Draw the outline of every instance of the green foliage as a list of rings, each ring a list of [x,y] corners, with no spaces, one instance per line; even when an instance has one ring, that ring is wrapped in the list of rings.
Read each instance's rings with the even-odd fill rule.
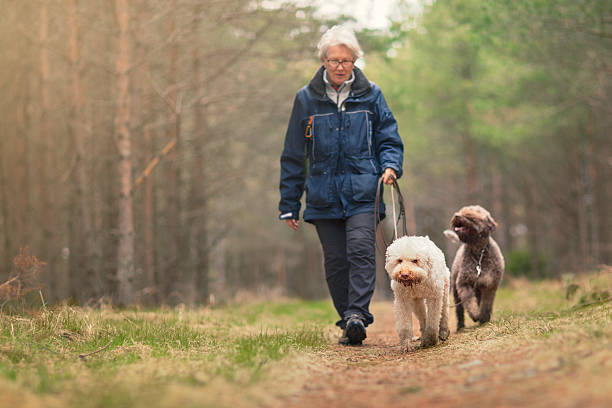
[[[380,85],[395,116],[405,143],[406,166],[414,202],[417,231],[440,231],[446,228],[447,218],[438,220],[421,214],[450,214],[459,207],[474,202],[490,207],[496,202],[504,214],[492,214],[500,223],[500,233],[516,224],[547,223],[547,227],[530,229],[530,243],[519,237],[515,241],[506,232],[510,274],[535,278],[578,268],[586,262],[585,243],[577,243],[577,230],[609,230],[609,221],[603,218],[595,219],[598,209],[606,206],[610,199],[603,180],[610,171],[603,164],[609,154],[609,111],[612,100],[600,92],[612,86],[605,67],[610,65],[609,41],[612,4],[608,1],[565,0],[558,2],[543,0],[496,1],[472,0],[433,1],[418,20],[412,17],[393,25],[388,39],[396,39],[392,54],[368,56],[367,74]],[[602,247],[589,237],[586,247]],[[529,259],[537,258],[537,269]],[[608,258],[594,261],[606,263]],[[491,187],[498,182],[498,191]],[[581,208],[577,202],[588,203]]]
[[[506,265],[506,271],[510,276],[517,277],[526,277],[530,279],[540,279],[544,277],[543,273],[547,268],[547,264],[543,256],[537,256],[534,270],[533,254],[526,251],[518,250],[512,250],[507,253],[505,257]]]

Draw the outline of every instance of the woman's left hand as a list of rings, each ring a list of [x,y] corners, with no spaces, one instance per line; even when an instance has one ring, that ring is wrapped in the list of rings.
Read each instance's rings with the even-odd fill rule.
[[[384,184],[393,184],[393,181],[398,178],[397,177],[395,172],[396,171],[391,168],[386,168],[382,176]]]

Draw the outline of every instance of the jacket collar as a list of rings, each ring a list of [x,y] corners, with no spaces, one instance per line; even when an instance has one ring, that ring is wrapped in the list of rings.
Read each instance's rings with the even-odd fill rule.
[[[371,87],[370,82],[360,69],[356,67],[353,67],[354,80],[351,86],[351,96],[359,96],[370,91]],[[322,65],[315,74],[308,85],[311,91],[320,99],[326,99],[326,84],[324,80],[324,75],[325,69]]]

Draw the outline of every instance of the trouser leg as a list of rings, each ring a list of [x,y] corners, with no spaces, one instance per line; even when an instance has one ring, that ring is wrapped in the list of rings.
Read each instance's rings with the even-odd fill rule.
[[[327,283],[334,306],[341,319],[344,319],[348,304],[349,268],[347,257],[346,241],[345,220],[316,220],[315,225],[322,247],[324,256],[325,274]],[[342,320],[338,325],[344,327]]]
[[[349,267],[348,282],[348,304],[343,316],[346,318],[353,314],[357,314],[363,317],[366,326],[373,322],[373,317],[369,310],[370,301],[374,292],[376,271],[375,256],[375,231],[372,213],[361,213],[348,218],[346,221],[346,250]]]

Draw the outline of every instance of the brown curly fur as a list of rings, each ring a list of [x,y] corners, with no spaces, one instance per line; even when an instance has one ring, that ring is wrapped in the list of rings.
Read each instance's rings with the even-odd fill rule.
[[[504,258],[498,245],[490,235],[497,225],[487,210],[477,205],[463,207],[454,214],[451,220],[451,228],[457,235],[462,243],[455,256],[451,269],[451,285],[456,306],[457,322],[457,330],[461,330],[464,326],[464,310],[466,310],[472,320],[481,324],[488,322],[491,317],[495,295],[503,277],[504,269]],[[477,265],[482,251],[483,256],[481,263],[481,275],[477,276]]]

